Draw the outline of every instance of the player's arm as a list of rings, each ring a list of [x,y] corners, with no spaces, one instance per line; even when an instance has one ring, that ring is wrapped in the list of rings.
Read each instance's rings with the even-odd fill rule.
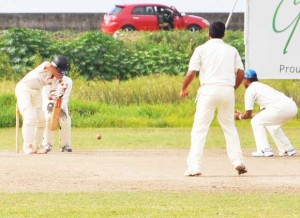
[[[184,97],[189,95],[188,87],[195,77],[197,72],[200,71],[201,55],[201,47],[197,47],[194,52],[189,62],[189,65],[188,70],[183,81],[180,93],[180,97]]]
[[[59,80],[64,76],[59,72],[57,68],[50,63],[49,63],[45,66],[44,71],[45,72],[51,72],[52,76],[53,77],[57,78]]]
[[[196,75],[196,71],[188,71],[182,84],[182,87],[180,93],[180,97],[184,97],[189,95],[188,87],[195,77]]]
[[[234,88],[235,90],[239,87],[242,82],[244,78],[244,70],[240,69],[238,69],[236,75],[236,79]]]
[[[252,110],[248,110],[243,113],[239,112],[240,111],[235,112],[235,118],[236,120],[249,119],[253,118],[254,115]]]

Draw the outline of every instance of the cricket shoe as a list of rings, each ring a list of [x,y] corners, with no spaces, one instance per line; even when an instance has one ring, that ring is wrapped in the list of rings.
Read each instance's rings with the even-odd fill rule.
[[[239,175],[246,173],[247,173],[247,171],[246,167],[242,164],[238,166],[237,165],[235,169],[237,170]]]
[[[33,150],[33,145],[32,144],[28,144],[24,149],[24,151],[23,149],[24,154],[35,154],[36,152],[34,148]]]
[[[255,157],[273,157],[274,155],[274,153],[271,148],[267,148],[265,149],[258,151],[260,150],[258,150],[254,152],[252,152],[252,156]]]
[[[48,144],[44,146],[43,147],[44,151],[47,153],[51,151],[52,151],[52,145]]]
[[[286,156],[292,156],[296,154],[297,153],[295,149],[290,149],[290,150],[282,152],[282,151],[279,152],[279,156],[281,157]]]
[[[38,154],[47,154],[48,153],[47,149],[46,151],[44,147],[39,148],[35,153]]]
[[[184,176],[191,177],[196,177],[201,175],[200,169],[189,169],[189,168],[184,172]]]
[[[61,152],[72,152],[72,148],[68,145],[66,145],[61,148]]]
[[[35,154],[36,153],[33,149],[29,147],[30,148],[25,148],[24,150],[24,154]]]

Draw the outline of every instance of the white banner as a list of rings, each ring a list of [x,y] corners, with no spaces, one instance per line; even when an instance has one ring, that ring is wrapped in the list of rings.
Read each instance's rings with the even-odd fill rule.
[[[300,0],[247,0],[247,4],[245,20],[245,33],[246,55],[246,67],[256,69],[259,79],[300,79]]]

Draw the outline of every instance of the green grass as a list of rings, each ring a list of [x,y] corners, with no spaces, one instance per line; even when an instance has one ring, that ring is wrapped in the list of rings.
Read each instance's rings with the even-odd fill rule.
[[[188,149],[190,146],[190,132],[191,128],[72,128],[72,144],[74,149],[151,149]],[[211,127],[207,139],[206,148],[225,148],[225,142],[221,127]],[[0,150],[15,150],[15,128],[7,128],[5,129],[1,129],[0,134]],[[255,148],[255,144],[254,139],[250,125],[246,125],[246,123],[240,123],[238,126],[238,130],[242,147],[245,148]],[[300,148],[299,127],[285,127],[284,131],[296,148]],[[96,140],[96,135],[99,131],[102,135],[102,140]],[[274,142],[270,139],[271,145],[275,148]],[[58,142],[56,142],[55,148],[58,149]],[[59,138],[57,134],[56,139]]]
[[[157,104],[153,105],[147,104],[137,104],[121,106],[122,105],[107,104],[103,104],[95,102],[72,102],[70,106],[71,107],[70,114],[71,112],[73,126],[78,127],[117,127],[115,128],[128,127],[188,127],[192,125],[195,108],[195,104],[192,102],[188,102],[176,104]]]
[[[184,127],[188,128],[192,125],[196,105],[194,101],[199,84],[198,79],[194,80],[190,88],[191,93],[189,97],[185,99],[180,99],[178,95],[180,90],[183,76],[168,76],[164,74],[160,74],[147,77],[141,77],[125,81],[113,81],[109,82],[97,81],[86,81],[80,78],[74,79],[74,85],[70,102],[70,111],[72,118],[72,123],[74,127],[79,127],[83,128],[90,127],[104,127],[109,128],[132,127],[136,128],[155,127]],[[15,83],[8,81],[0,81],[0,127],[13,127],[15,118],[15,100],[14,93]],[[296,102],[300,105],[300,89],[299,81],[268,80],[264,82],[293,97]],[[244,95],[245,89],[242,85],[236,92],[236,108],[244,112]],[[299,126],[300,118],[300,111],[297,116],[286,125],[295,127]],[[217,126],[216,119],[211,126]],[[259,107],[255,107],[256,112]]]
[[[23,193],[14,194],[4,193],[0,194],[0,217],[18,218],[23,217],[83,217],[87,218],[92,217],[160,217],[166,218],[181,217],[276,217],[280,218],[285,217],[299,217],[300,211],[299,202],[300,204],[300,195],[265,194],[215,193],[188,192],[182,193],[154,193],[150,192],[142,193],[126,193],[72,193],[68,194],[58,193],[37,193],[33,194]]]

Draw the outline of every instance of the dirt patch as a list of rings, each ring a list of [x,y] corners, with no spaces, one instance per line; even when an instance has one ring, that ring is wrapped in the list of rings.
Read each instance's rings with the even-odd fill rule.
[[[124,192],[133,191],[196,191],[219,192],[240,192],[244,193],[255,192],[300,193],[300,159],[298,154],[292,157],[252,158],[250,150],[244,151],[245,162],[248,170],[247,174],[239,176],[229,162],[225,150],[206,149],[204,155],[202,176],[192,178],[183,176],[188,150],[114,150],[76,151],[72,153],[51,152],[45,155],[31,155],[17,154],[11,151],[7,152],[0,152],[1,161],[0,176],[0,192],[113,192],[120,191]]]

